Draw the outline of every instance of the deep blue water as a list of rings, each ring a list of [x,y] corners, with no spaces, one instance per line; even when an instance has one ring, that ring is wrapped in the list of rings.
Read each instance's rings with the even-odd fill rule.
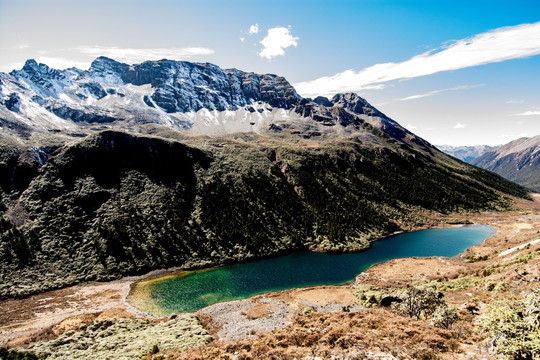
[[[394,235],[373,243],[371,248],[364,252],[349,254],[328,254],[312,252],[298,252],[273,258],[210,269],[189,272],[177,277],[170,277],[150,284],[148,289],[150,298],[164,313],[191,312],[215,303],[248,297],[260,293],[306,286],[339,284],[351,281],[360,273],[372,265],[394,258],[440,256],[452,257],[458,255],[467,248],[480,243],[495,233],[491,227],[479,225],[454,228],[422,230]]]

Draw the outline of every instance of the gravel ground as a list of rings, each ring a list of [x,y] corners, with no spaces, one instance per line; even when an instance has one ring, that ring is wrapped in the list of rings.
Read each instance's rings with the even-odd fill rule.
[[[199,313],[210,315],[213,319],[221,328],[217,334],[220,340],[225,341],[230,341],[253,337],[256,332],[261,331],[271,331],[278,328],[283,328],[291,322],[287,319],[293,310],[284,302],[279,300],[264,298],[258,298],[258,302],[269,305],[278,311],[272,311],[268,316],[254,319],[250,319],[246,316],[246,312],[255,307],[257,303],[252,299],[247,299],[215,304],[200,310]]]

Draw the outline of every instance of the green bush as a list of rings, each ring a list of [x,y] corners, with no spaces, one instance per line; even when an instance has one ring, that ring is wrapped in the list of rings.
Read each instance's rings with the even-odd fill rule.
[[[396,311],[404,315],[418,319],[422,317],[427,318],[431,316],[436,311],[438,307],[446,305],[443,294],[430,287],[409,287],[401,292],[398,296],[403,301],[399,303],[393,303],[392,306]]]
[[[366,307],[379,306],[382,298],[385,294],[376,287],[371,285],[361,284],[356,287],[354,294],[359,300],[361,304]]]
[[[445,328],[446,329],[450,328],[453,324],[459,320],[458,314],[456,308],[448,304],[444,304],[444,305],[437,307],[432,315],[431,324],[437,327]]]
[[[523,296],[520,300],[514,302],[502,301],[490,305],[479,319],[478,324],[483,333],[489,334],[489,339],[496,353],[503,359],[511,359],[515,360],[524,359],[538,359],[540,356],[540,289],[537,289],[532,292]]]

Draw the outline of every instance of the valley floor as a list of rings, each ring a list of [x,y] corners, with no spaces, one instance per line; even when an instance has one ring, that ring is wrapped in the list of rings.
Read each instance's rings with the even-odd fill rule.
[[[468,220],[476,224],[488,224],[498,232],[483,243],[468,249],[462,254],[454,258],[433,257],[396,259],[377,265],[358,275],[356,283],[339,286],[323,286],[295,289],[259,295],[243,300],[213,305],[198,312],[198,316],[216,340],[202,350],[190,355],[196,358],[234,357],[240,354],[257,358],[257,351],[270,351],[261,344],[270,344],[277,339],[282,342],[274,345],[285,355],[305,357],[311,354],[332,354],[353,356],[352,348],[361,349],[363,356],[387,355],[389,360],[400,340],[405,346],[437,346],[444,339],[453,346],[437,350],[443,358],[491,359],[482,336],[472,330],[473,324],[472,315],[468,317],[463,315],[473,305],[479,309],[498,298],[513,298],[522,291],[540,287],[540,260],[539,255],[525,262],[511,261],[540,248],[540,199],[540,195],[534,195],[534,201],[516,200],[516,211],[454,214],[448,216],[432,215],[431,227],[443,227],[452,222]],[[139,318],[155,322],[155,318],[138,310],[126,301],[133,283],[145,277],[130,277],[107,283],[89,283],[35,295],[24,299],[6,299],[0,301],[0,344],[9,347],[24,347],[34,342],[51,340],[70,330],[77,330],[94,321],[112,318]],[[460,337],[432,327],[427,321],[409,319],[382,308],[365,309],[354,294],[358,285],[367,284],[383,289],[398,287],[423,281],[439,280],[444,282],[461,276],[478,278],[479,282],[473,281],[464,287],[443,292],[448,302],[460,310],[461,320],[458,324],[463,332],[469,335]],[[312,331],[334,331],[336,340],[326,342],[325,349],[321,348],[324,338],[317,337],[318,345],[290,340],[295,334],[305,339],[306,323]],[[349,337],[356,332],[377,334],[380,340],[370,339],[348,348],[340,334],[344,326],[356,326],[355,330],[348,329]],[[503,282],[510,285],[500,291],[486,290],[486,284]],[[404,329],[401,335],[380,336],[383,331],[395,332]],[[431,345],[425,340],[428,335],[434,337]],[[484,271],[489,268],[497,268],[492,274]],[[175,357],[184,355],[168,351]],[[159,275],[154,272],[146,277]]]

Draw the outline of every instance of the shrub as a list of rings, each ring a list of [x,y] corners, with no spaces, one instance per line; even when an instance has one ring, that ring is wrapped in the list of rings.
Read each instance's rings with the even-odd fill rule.
[[[445,301],[443,298],[443,294],[430,287],[409,287],[398,296],[403,300],[399,303],[393,303],[392,307],[400,313],[412,317],[419,319],[423,316],[426,318],[432,315],[439,306],[445,305]]]
[[[365,284],[360,284],[362,285],[358,285],[354,294],[359,300],[361,304],[366,307],[379,306],[382,299],[384,295],[384,293],[374,286]]]
[[[459,320],[458,314],[456,308],[447,304],[445,304],[436,308],[434,312],[431,320],[431,324],[437,327],[445,328],[446,329],[450,328],[453,324]]]
[[[500,302],[491,304],[485,312],[481,316],[478,323],[482,332],[490,334],[490,340],[494,351],[504,359],[537,359],[540,355],[540,290],[536,289],[519,300],[511,303],[507,302]]]

